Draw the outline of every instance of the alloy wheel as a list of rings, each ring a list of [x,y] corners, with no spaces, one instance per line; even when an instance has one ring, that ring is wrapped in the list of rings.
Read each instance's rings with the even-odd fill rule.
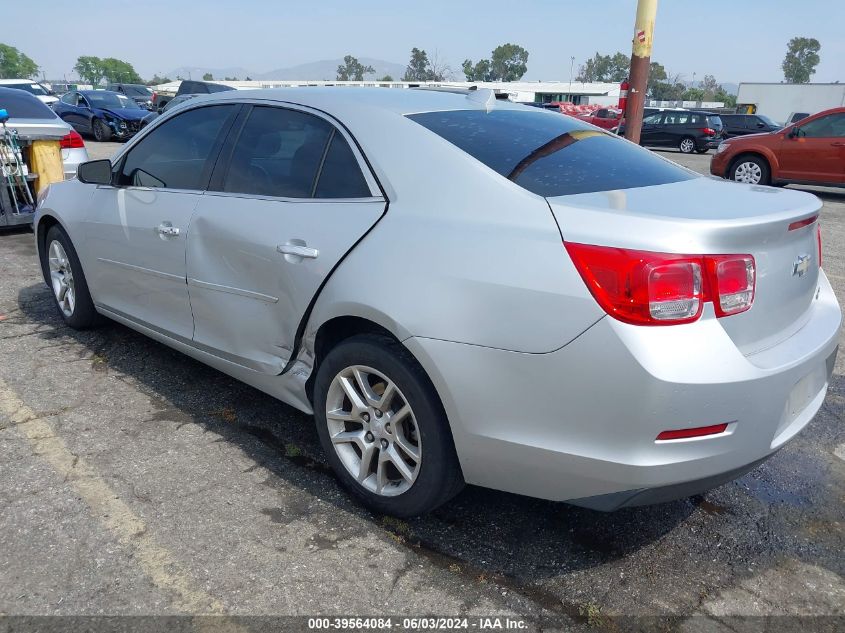
[[[684,138],[680,144],[680,150],[684,153],[692,153],[695,149],[695,144],[693,140],[689,138]]]
[[[76,296],[73,274],[69,259],[61,243],[54,239],[50,244],[48,251],[48,259],[52,289],[58,305],[62,312],[67,317],[72,316],[75,308]]]
[[[332,380],[326,400],[326,418],[330,440],[342,464],[361,486],[373,493],[383,496],[395,496],[406,492],[414,483],[420,472],[422,453],[421,438],[414,413],[408,401],[396,384],[378,370],[359,364],[342,369]]]
[[[734,180],[738,182],[753,184],[760,184],[762,177],[762,171],[759,165],[755,162],[750,161],[746,161],[738,164],[734,171]]]

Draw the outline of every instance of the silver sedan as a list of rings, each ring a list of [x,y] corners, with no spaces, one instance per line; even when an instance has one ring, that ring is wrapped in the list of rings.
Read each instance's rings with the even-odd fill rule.
[[[409,516],[430,510],[456,494],[467,483],[607,510],[694,495],[738,476],[770,456],[806,426],[822,404],[832,369],[842,313],[821,266],[818,199],[806,193],[720,181],[700,176],[578,119],[500,101],[487,89],[458,94],[426,90],[299,88],[199,96],[151,124],[110,161],[83,164],[77,180],[54,185],[39,203],[36,238],[45,279],[68,326],[86,329],[107,316],[256,387],[313,416],[329,461],[343,484],[375,511]]]

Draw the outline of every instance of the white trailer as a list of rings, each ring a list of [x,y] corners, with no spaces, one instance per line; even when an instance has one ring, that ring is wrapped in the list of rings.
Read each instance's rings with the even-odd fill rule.
[[[845,106],[845,84],[830,83],[789,84],[785,83],[740,83],[737,98],[737,106],[754,106],[756,113],[765,115],[778,122],[785,122],[792,113],[801,112],[812,114],[834,107]]]

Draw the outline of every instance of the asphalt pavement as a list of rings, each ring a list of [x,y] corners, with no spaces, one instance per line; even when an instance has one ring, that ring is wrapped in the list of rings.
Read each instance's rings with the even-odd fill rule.
[[[609,514],[472,487],[429,516],[405,521],[362,510],[340,487],[322,457],[312,418],[118,324],[80,333],[63,325],[40,274],[31,232],[19,230],[0,236],[0,615],[348,615],[465,616],[510,615],[529,630],[620,629],[630,616],[662,616],[665,630],[734,630],[788,619],[715,621],[714,616],[845,616],[845,452],[843,358],[840,354],[827,398],[818,416],[799,437],[758,469],[705,495],[657,506],[624,510]],[[825,269],[840,299],[845,301],[845,190],[804,188],[821,196]],[[710,155],[661,154],[706,174]],[[820,618],[799,623],[804,630],[845,625],[845,620]],[[121,145],[88,143],[91,158],[108,157]]]

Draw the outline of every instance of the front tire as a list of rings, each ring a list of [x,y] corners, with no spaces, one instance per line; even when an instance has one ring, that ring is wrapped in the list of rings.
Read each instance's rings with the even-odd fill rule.
[[[696,151],[696,145],[695,141],[692,137],[686,136],[681,139],[679,143],[678,147],[681,152],[685,154],[690,154]]]
[[[374,512],[403,517],[424,514],[444,503],[460,491],[463,481],[445,413],[436,392],[422,369],[405,347],[388,337],[372,335],[359,335],[343,341],[329,352],[318,368],[314,389],[314,406],[318,435],[332,467],[343,485]]]
[[[111,131],[107,124],[102,119],[94,118],[92,124],[92,132],[95,140],[99,142],[108,142],[111,138]]]
[[[41,263],[45,281],[52,291],[55,304],[60,314],[67,325],[75,329],[86,329],[98,324],[101,319],[95,309],[79,259],[70,239],[60,225],[54,225],[48,230],[45,241],[45,247],[41,253]]]
[[[770,171],[769,166],[765,160],[757,156],[748,155],[744,156],[740,156],[732,165],[729,172],[729,176],[732,180],[749,184],[762,185],[768,185],[770,181]]]

